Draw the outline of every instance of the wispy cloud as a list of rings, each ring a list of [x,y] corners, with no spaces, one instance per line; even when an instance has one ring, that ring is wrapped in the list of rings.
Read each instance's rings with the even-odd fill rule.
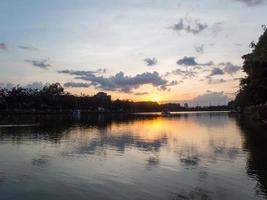
[[[134,95],[138,96],[142,95],[140,96],[145,95],[150,94],[147,92],[138,92],[134,93]]]
[[[257,6],[262,4],[267,1],[263,0],[234,0],[237,1],[241,2],[248,6]]]
[[[194,47],[196,52],[200,54],[203,54],[204,52],[204,45],[202,44],[203,45],[196,46]]]
[[[41,90],[46,84],[41,83],[43,82],[33,82],[28,84],[27,84],[22,87],[25,88],[32,89]]]
[[[144,61],[145,62],[147,66],[153,66],[157,64],[158,62],[159,61],[155,58],[148,58],[144,59]]]
[[[47,59],[43,59],[45,60],[25,60],[25,62],[31,63],[33,66],[38,67],[44,69],[48,69],[48,67],[52,66],[49,64],[49,60]]]
[[[223,22],[216,22],[218,23],[214,23],[211,27],[212,34],[214,37],[218,35],[217,34],[223,30],[222,26],[223,24]]]
[[[94,74],[103,73],[107,72],[106,71],[106,69],[102,68],[100,68],[94,71],[91,70],[87,71],[71,70],[61,70],[57,72],[59,73],[72,75],[81,76],[90,76]]]
[[[28,46],[20,45],[16,46],[21,49],[30,51],[34,51],[39,50],[37,48]]]
[[[71,88],[86,88],[91,86],[91,84],[90,83],[78,82],[66,82],[65,84],[64,82],[64,87]]]
[[[214,79],[210,77],[208,77],[208,84],[216,84],[225,83],[226,81],[227,80],[220,78],[222,79]]]
[[[169,28],[175,31],[183,31],[194,34],[198,34],[206,29],[208,26],[207,24],[199,22],[199,20],[194,20],[187,18],[180,18],[179,22]]]
[[[178,75],[182,76],[182,79],[190,79],[196,77],[197,74],[198,73],[191,70],[186,70],[176,69],[170,72],[168,72],[164,75],[166,76],[173,75]]]

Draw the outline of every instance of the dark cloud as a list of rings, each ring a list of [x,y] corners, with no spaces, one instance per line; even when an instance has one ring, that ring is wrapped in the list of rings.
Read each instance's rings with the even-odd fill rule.
[[[204,30],[208,27],[208,25],[204,23],[200,23],[199,20],[189,20],[185,18],[180,18],[179,22],[170,27],[172,30],[179,31],[183,31],[183,30],[189,33],[198,34]]]
[[[223,71],[226,73],[231,75],[236,73],[241,70],[241,67],[237,65],[235,65],[230,62],[226,62],[218,64],[221,66],[224,66]]]
[[[263,2],[267,2],[264,0],[234,0],[237,1],[241,2],[247,5],[248,6],[255,6],[265,3]]]
[[[86,88],[91,86],[91,84],[90,83],[76,82],[66,82],[65,84],[64,82],[64,87],[71,88]]]
[[[133,94],[138,96],[139,95],[146,95],[150,93],[146,92],[137,92],[135,93]]]
[[[147,66],[153,66],[157,64],[158,62],[159,61],[155,58],[148,58],[144,59],[144,61],[145,62]]]
[[[34,51],[39,49],[33,47],[21,45],[16,46],[21,49],[25,50]]]
[[[47,59],[43,59],[45,60],[25,60],[25,62],[31,63],[33,66],[38,67],[44,69],[46,69],[51,66],[48,62],[50,61]]]
[[[224,74],[224,71],[221,69],[217,67],[214,67],[214,69],[213,67],[209,76],[222,75]]]
[[[203,54],[204,52],[204,45],[203,44],[199,46],[195,46],[195,51],[198,53]]]
[[[193,57],[189,57],[185,56],[185,57],[181,59],[176,62],[178,65],[193,66],[198,65],[198,63],[194,60],[197,58]]]
[[[224,79],[216,79],[208,78],[208,84],[217,84],[224,83],[227,81]]]
[[[0,50],[7,50],[7,45],[4,43],[0,43]]]
[[[176,62],[178,65],[191,66],[210,66],[214,65],[214,62],[212,61],[210,61],[206,63],[199,63],[196,61],[196,57],[190,56],[186,56],[184,57],[181,59],[180,59]]]
[[[179,75],[183,77],[183,79],[190,79],[194,77],[196,77],[197,73],[191,70],[185,70],[177,69],[170,72],[168,72],[164,75],[167,76],[168,76],[172,74],[173,75]]]
[[[207,71],[211,73],[205,78],[210,78],[211,76],[227,74],[231,75],[235,74],[242,69],[241,68],[241,67],[237,65],[235,65],[230,62],[224,62],[217,64],[216,64],[212,61],[211,61],[204,63],[199,63],[196,61],[196,57],[190,56],[186,56],[181,59],[180,59],[176,62],[179,66],[180,65],[188,67],[193,67],[194,70],[201,70],[204,65],[205,66],[210,67],[214,66],[214,67],[210,69],[211,68],[204,69],[202,70],[203,72]],[[185,70],[177,69],[169,73],[168,71],[166,74],[166,76],[171,74],[178,75],[183,75],[184,77],[184,79],[189,78],[195,77],[196,76],[196,72],[191,70]]]
[[[132,90],[140,87],[143,85],[149,84],[160,89],[164,90],[173,83],[161,77],[158,73],[159,72],[145,72],[141,74],[138,74],[134,76],[127,76],[122,72],[117,73],[113,76],[108,77],[100,76],[91,71],[80,71],[68,70],[64,70],[62,71],[58,71],[58,73],[62,73],[71,75],[75,76],[75,79],[79,80],[88,81],[89,86],[93,86],[96,88],[108,91],[119,91],[128,93],[132,93]]]
[[[95,74],[101,73],[105,73],[106,71],[106,69],[102,68],[100,68],[94,71],[87,71],[71,70],[62,70],[57,72],[60,73],[67,74],[71,75],[82,76],[89,76]]]

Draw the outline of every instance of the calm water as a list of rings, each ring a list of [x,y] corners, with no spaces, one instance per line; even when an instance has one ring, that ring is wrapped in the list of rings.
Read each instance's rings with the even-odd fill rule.
[[[149,200],[206,199],[267,199],[267,128],[224,113],[182,113],[169,118],[150,115],[111,115],[85,116],[78,120],[72,120],[66,117],[60,117],[40,119],[33,119],[40,125],[17,127],[0,127],[0,200],[10,199],[14,200],[45,199],[53,200],[64,199],[112,199],[116,200],[139,199]]]

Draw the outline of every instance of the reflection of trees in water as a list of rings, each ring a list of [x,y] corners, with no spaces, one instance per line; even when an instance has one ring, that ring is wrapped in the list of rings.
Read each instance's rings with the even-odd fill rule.
[[[17,127],[1,128],[0,131],[0,140],[12,139],[12,143],[13,142],[18,144],[24,141],[31,141],[36,142],[44,140],[47,140],[54,143],[60,143],[62,138],[66,133],[66,131],[70,128],[70,124],[60,124],[55,121],[54,121],[50,123],[50,125],[33,126],[23,127]]]
[[[179,159],[180,162],[183,167],[188,168],[197,167],[200,161],[200,156],[197,147],[193,146],[188,144],[189,145],[185,145],[178,151],[177,152]]]
[[[5,182],[6,178],[4,173],[2,172],[0,172],[0,187],[2,183],[3,184]]]
[[[195,123],[203,126],[212,127],[220,127],[227,124],[229,122],[229,118],[227,113],[223,112],[201,112],[197,113],[178,113],[172,114],[171,118],[180,118],[186,120],[194,121]]]
[[[152,168],[158,166],[160,162],[159,157],[158,155],[153,155],[155,156],[151,156],[145,161],[147,161],[146,168],[148,170],[152,170]]]
[[[116,149],[116,151],[123,153],[127,147],[134,147],[142,151],[158,152],[162,145],[167,144],[168,138],[164,137],[150,141],[143,140],[137,136],[133,136],[133,133],[126,133],[118,136],[109,134],[107,129],[113,125],[117,125],[122,124],[126,125],[138,121],[155,119],[160,116],[146,115],[120,114],[95,115],[97,114],[93,114],[89,115],[83,115],[78,121],[72,119],[72,116],[64,115],[58,115],[36,116],[30,116],[26,119],[27,123],[40,123],[40,126],[16,127],[0,128],[0,140],[11,140],[18,145],[24,141],[30,141],[37,142],[45,140],[55,143],[61,143],[61,139],[68,137],[72,132],[72,128],[79,127],[83,129],[98,129],[99,133],[96,138],[92,138],[84,143],[79,144],[73,152],[64,152],[64,155],[77,154],[94,154],[106,151],[107,147]],[[42,157],[38,158],[34,158],[32,161],[33,166],[43,167],[47,165],[49,159]],[[152,157],[147,159],[148,168],[154,166],[158,165],[159,161],[158,157]],[[19,122],[19,117],[12,122]]]
[[[251,121],[242,119],[238,119],[238,123],[242,130],[245,139],[244,142],[244,149],[249,152],[249,156],[247,162],[247,172],[249,176],[257,180],[258,182],[257,186],[256,186],[257,191],[255,191],[259,194],[264,194],[266,198],[267,196],[267,134],[266,129],[267,127],[255,121]]]
[[[174,200],[210,200],[212,199],[211,194],[210,192],[204,189],[197,187],[193,189],[188,191],[181,190],[179,193],[175,194],[173,198],[171,199]]]
[[[239,147],[231,146],[227,146],[226,142],[220,141],[220,144],[216,144],[216,140],[215,142],[214,139],[211,138],[209,141],[209,144],[211,148],[212,149],[210,153],[212,153],[211,157],[213,161],[213,162],[217,162],[218,158],[224,158],[225,161],[227,161],[227,160],[231,162],[237,159],[238,155],[242,153],[240,148]]]
[[[180,160],[181,164],[187,167],[191,166],[192,167],[198,166],[198,165],[200,161],[199,157],[195,156],[189,156],[185,158],[181,158]]]
[[[38,158],[33,158],[32,161],[32,165],[35,166],[40,167],[44,167],[48,165],[49,159],[50,157],[47,155],[42,155]]]
[[[101,130],[105,130],[113,124],[128,124],[132,123],[137,120],[144,120],[153,119],[158,116],[146,115],[108,114],[103,115],[94,114],[82,115],[79,121],[74,120],[71,115],[58,115],[21,115],[11,116],[3,121],[0,120],[0,124],[21,124],[25,123],[29,124],[36,123],[40,124],[40,126],[33,126],[21,127],[17,126],[2,128],[0,128],[0,140],[9,139],[16,143],[20,143],[24,140],[36,141],[41,140],[47,140],[54,143],[60,143],[63,137],[69,135],[72,127],[77,126],[84,128],[96,128]]]
[[[97,138],[91,140],[87,143],[79,147],[73,152],[71,153],[84,154],[93,154],[99,149],[106,149],[103,147],[115,147],[117,151],[122,152],[124,152],[126,147],[130,147],[133,146],[138,149],[144,151],[159,151],[159,150],[162,145],[167,143],[167,138],[164,137],[156,140],[150,141],[144,141],[137,137],[133,137],[132,134],[126,134],[118,136],[112,136],[104,134],[100,134]]]

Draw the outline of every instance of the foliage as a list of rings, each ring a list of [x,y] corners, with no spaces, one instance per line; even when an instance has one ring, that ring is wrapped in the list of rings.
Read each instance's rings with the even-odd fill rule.
[[[258,42],[256,45],[253,41],[250,46],[252,48],[252,52],[243,56],[244,61],[243,66],[243,70],[247,75],[247,77],[243,78],[240,83],[240,89],[236,97],[235,101],[235,105],[242,106],[254,105],[266,103],[267,99],[267,33],[266,26],[263,26],[264,33],[260,37]]]
[[[117,112],[151,112],[160,111],[164,109],[167,109],[171,111],[179,111],[190,110],[190,108],[185,108],[181,107],[180,104],[160,104],[156,102],[135,102],[128,100],[119,100],[119,99],[112,101],[109,95],[100,96],[96,95],[92,96],[81,95],[83,96],[77,96],[64,92],[64,88],[58,83],[53,83],[55,84],[47,85],[41,90],[26,89],[19,86],[15,87],[10,90],[0,88],[0,112],[15,112],[25,112],[23,111],[30,112],[38,111],[49,112],[53,112],[68,111],[72,110],[79,109],[86,111],[93,111],[91,112],[99,111],[99,107],[104,108],[100,110],[110,112],[108,111]],[[224,106],[217,106],[219,107],[207,108],[191,108],[193,110],[205,110],[209,109],[216,110],[224,110],[228,108]]]

